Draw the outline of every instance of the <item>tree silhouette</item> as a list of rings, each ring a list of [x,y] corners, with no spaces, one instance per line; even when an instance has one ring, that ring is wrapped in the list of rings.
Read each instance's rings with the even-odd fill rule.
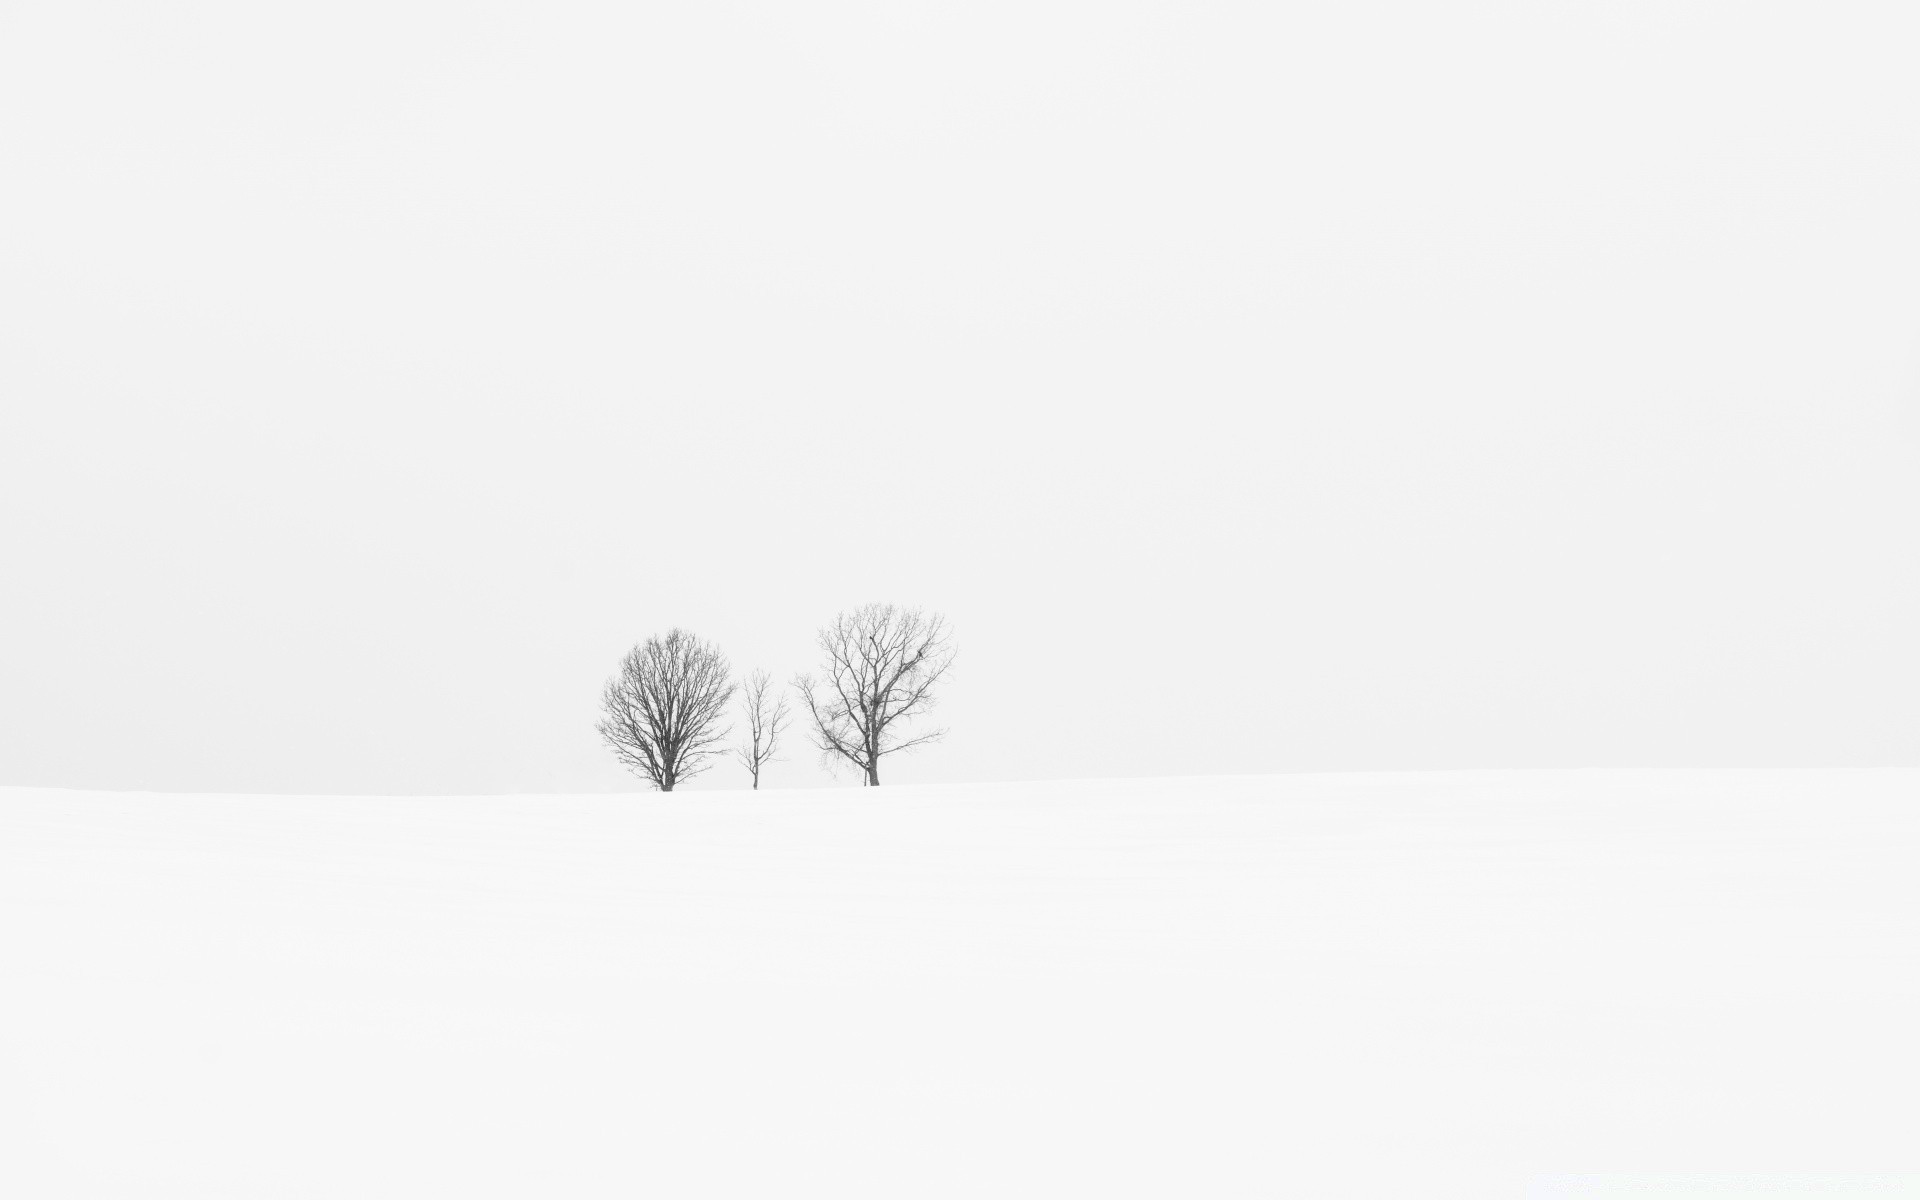
[[[813,740],[829,763],[842,758],[861,771],[865,786],[879,786],[879,765],[883,757],[940,739],[945,729],[910,732],[904,726],[934,706],[934,690],[951,668],[954,652],[945,618],[887,604],[868,604],[840,614],[818,633],[818,644],[825,657],[819,678],[804,674],[795,680],[811,718]]]
[[[663,637],[651,637],[628,652],[602,694],[604,714],[597,729],[623,766],[652,782],[663,793],[706,770],[730,731],[718,725],[734,690],[730,666],[718,648],[677,627]]]

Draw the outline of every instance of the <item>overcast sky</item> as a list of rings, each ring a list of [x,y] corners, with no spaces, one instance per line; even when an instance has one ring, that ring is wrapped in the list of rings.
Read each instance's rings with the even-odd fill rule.
[[[634,789],[593,733],[598,688],[631,643],[678,623],[782,678],[813,665],[812,631],[838,609],[878,598],[944,611],[960,637],[943,745],[887,767],[890,781],[1487,766],[1920,764],[1920,20],[1909,2],[1082,3],[123,3],[11,0],[0,15],[0,783],[165,789],[394,792]],[[814,754],[795,744],[768,786],[827,783]]]

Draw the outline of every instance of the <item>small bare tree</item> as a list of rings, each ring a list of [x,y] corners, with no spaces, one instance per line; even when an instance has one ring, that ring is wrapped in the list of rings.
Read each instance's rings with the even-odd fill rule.
[[[730,731],[719,726],[734,689],[730,666],[718,648],[677,627],[662,638],[653,636],[631,650],[603,691],[604,714],[597,728],[622,765],[651,781],[661,792],[671,792],[676,785],[704,771]]]
[[[780,735],[789,720],[788,702],[784,696],[770,693],[771,677],[763,670],[757,670],[748,677],[741,690],[746,723],[747,743],[735,750],[736,757],[751,774],[753,790],[758,790],[760,774],[763,766],[774,760]]]
[[[811,719],[815,743],[829,763],[842,758],[862,772],[865,786],[879,786],[879,761],[886,755],[937,740],[947,731],[938,729],[909,734],[904,725],[934,706],[934,690],[951,668],[954,652],[945,618],[891,605],[870,604],[842,613],[817,636],[824,659],[821,679],[806,674],[795,679]]]

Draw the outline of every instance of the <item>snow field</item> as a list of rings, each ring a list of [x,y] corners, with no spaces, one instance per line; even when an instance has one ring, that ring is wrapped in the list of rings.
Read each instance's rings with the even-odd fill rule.
[[[1616,1196],[1559,1177],[1704,1172],[1827,1178],[1914,1170],[1920,1086],[1920,771],[1539,772],[1217,778],[673,795],[348,798],[0,792],[0,1194],[27,1197],[1454,1197]],[[1895,1188],[1804,1194],[1914,1196]]]

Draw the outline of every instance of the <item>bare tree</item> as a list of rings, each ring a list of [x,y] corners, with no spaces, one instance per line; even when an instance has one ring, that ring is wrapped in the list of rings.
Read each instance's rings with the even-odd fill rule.
[[[946,731],[938,729],[910,734],[903,726],[934,706],[934,690],[952,666],[954,651],[944,617],[889,605],[869,604],[840,614],[817,635],[824,657],[821,679],[806,674],[795,679],[811,719],[815,742],[828,762],[843,758],[862,772],[865,786],[878,786],[881,757],[940,739]]]
[[[599,732],[622,764],[666,793],[705,770],[730,731],[718,725],[734,692],[730,666],[718,648],[677,627],[662,638],[656,636],[633,648],[622,660],[619,671],[605,686]]]
[[[789,714],[788,704],[784,695],[770,695],[771,677],[763,670],[757,670],[748,677],[741,690],[746,723],[747,743],[735,751],[736,758],[750,771],[754,791],[758,788],[761,769],[775,758],[780,734],[786,726]]]

